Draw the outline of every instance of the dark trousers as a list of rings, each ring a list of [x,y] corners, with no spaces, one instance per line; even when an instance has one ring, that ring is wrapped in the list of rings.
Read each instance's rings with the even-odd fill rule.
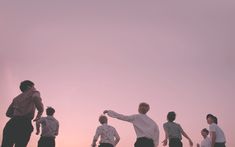
[[[113,147],[113,145],[109,143],[100,143],[99,147]]]
[[[154,143],[152,139],[147,138],[143,137],[139,138],[138,137],[134,145],[136,147],[154,147]]]
[[[226,143],[215,143],[214,147],[226,147],[225,144]]]
[[[41,136],[38,142],[38,147],[55,147],[55,137],[45,137]]]
[[[33,127],[31,121],[32,120],[27,118],[21,117],[13,117],[15,118],[11,118],[6,124],[4,128],[3,133],[2,146],[0,147],[13,147],[15,144],[15,147],[26,147],[30,139],[32,131],[33,131]]]
[[[170,139],[169,140],[169,147],[182,147],[183,146],[181,140],[178,138],[172,138]]]

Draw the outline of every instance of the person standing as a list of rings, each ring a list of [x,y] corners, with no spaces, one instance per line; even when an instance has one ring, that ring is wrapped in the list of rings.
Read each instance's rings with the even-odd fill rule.
[[[40,125],[42,129],[42,131],[41,136],[38,142],[38,147],[55,147],[55,138],[58,134],[59,130],[59,122],[54,117],[55,109],[51,107],[48,107],[46,110],[47,117],[43,117],[36,121],[36,134],[37,136],[40,132]]]
[[[172,111],[167,114],[167,118],[168,122],[164,123],[163,126],[165,133],[165,140],[163,142],[163,146],[165,146],[167,145],[167,141],[169,138],[169,147],[182,147],[183,145],[181,141],[182,137],[182,135],[186,138],[188,139],[190,146],[193,146],[193,142],[192,141],[184,131],[181,126],[181,125],[174,122],[174,121],[176,117],[176,115],[174,111]]]
[[[143,102],[139,104],[138,110],[139,114],[130,115],[130,116],[120,114],[111,110],[105,110],[104,113],[105,115],[107,112],[108,116],[132,123],[134,127],[136,133],[137,139],[134,145],[136,147],[157,147],[159,143],[159,129],[157,124],[148,116],[147,117],[147,112],[148,112],[150,108],[149,104]]]
[[[217,121],[217,117],[213,116],[215,115],[209,114],[206,116],[207,122],[209,125],[209,129],[211,141],[211,147],[225,147],[226,140],[225,135],[223,131],[217,124],[218,123]]]
[[[106,116],[102,115],[99,117],[99,121],[101,124],[101,126],[97,127],[95,135],[92,142],[92,147],[96,147],[96,143],[99,137],[100,137],[100,142],[99,140],[100,144],[99,147],[113,147],[117,145],[120,139],[119,135],[114,127],[111,126],[107,124],[108,122],[108,120]]]
[[[20,82],[20,87],[19,87],[22,92],[22,93],[15,97],[10,105],[7,110],[6,115],[8,117],[10,117],[10,119],[6,124],[3,130],[3,136],[2,143],[1,147],[13,147],[15,144],[15,147],[26,147],[30,139],[32,131],[33,131],[32,121],[34,117],[35,109],[39,110],[34,121],[38,120],[41,116],[43,112],[44,109],[41,97],[39,91],[36,90],[32,81],[27,80]]]
[[[197,143],[197,147],[211,147],[211,141],[209,137],[208,138],[209,132],[206,128],[205,128],[201,130],[201,134],[203,138],[203,140],[202,140],[200,145],[198,144]]]

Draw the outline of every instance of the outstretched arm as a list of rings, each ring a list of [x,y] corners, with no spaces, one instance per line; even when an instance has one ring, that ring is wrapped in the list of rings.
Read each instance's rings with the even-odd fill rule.
[[[128,116],[121,114],[118,113],[111,110],[106,110],[102,113],[106,114],[106,112],[108,116],[119,119],[125,121],[132,122],[134,120],[135,116],[134,115]]]

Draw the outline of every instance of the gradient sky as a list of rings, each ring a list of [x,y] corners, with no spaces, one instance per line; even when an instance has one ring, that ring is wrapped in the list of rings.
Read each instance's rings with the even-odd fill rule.
[[[105,1],[42,1],[38,2],[32,1],[0,1],[0,101],[0,142],[2,138],[2,131],[5,124],[8,120],[4,113],[14,97],[20,93],[18,86],[21,81],[27,79],[34,81],[36,88],[40,91],[45,106],[53,106],[56,110],[55,116],[60,122],[60,133],[56,140],[58,147],[89,147],[98,124],[98,116],[106,109],[111,109],[124,114],[132,114],[137,113],[138,104],[143,101],[150,104],[152,110],[147,114],[156,121],[160,129],[160,142],[165,137],[162,126],[166,119],[167,112],[174,110],[177,114],[176,122],[180,123],[184,129],[192,139],[195,145],[201,141],[200,129],[208,127],[205,117],[208,112],[217,116],[219,120],[219,126],[225,131],[228,147],[235,146],[235,132],[234,128],[235,120],[231,112],[234,112],[235,62],[235,0],[222,1],[218,0],[184,1]],[[132,147],[136,137],[132,125],[109,117],[109,124],[115,127],[121,136],[121,140],[117,147]],[[35,147],[39,138],[34,131],[28,146]],[[183,138],[185,146],[189,145]]]

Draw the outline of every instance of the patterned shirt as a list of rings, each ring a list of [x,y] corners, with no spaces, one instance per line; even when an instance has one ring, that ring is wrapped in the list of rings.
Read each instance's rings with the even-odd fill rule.
[[[41,123],[42,131],[41,136],[46,137],[54,137],[58,135],[59,127],[59,122],[52,116],[46,116],[48,117],[43,117],[39,119],[36,123],[38,124],[36,125],[40,125]]]
[[[106,124],[102,124],[101,126],[97,127],[96,132],[96,133],[93,140],[98,140],[98,139],[100,135],[100,143],[109,143],[115,146],[117,142],[115,141],[117,140],[121,139],[120,138],[115,128],[111,126]]]
[[[34,118],[35,108],[38,110],[37,118],[40,118],[42,114],[44,109],[43,107],[42,100],[40,96],[40,94],[33,86],[32,88],[22,93],[13,99],[13,101],[9,107],[6,113],[7,116],[10,117],[18,117],[20,116],[32,119]]]
[[[167,122],[163,124],[163,127],[166,132],[167,132],[168,136],[169,139],[173,138],[177,138],[182,139],[182,135],[181,135],[183,130],[180,125],[174,122]]]

